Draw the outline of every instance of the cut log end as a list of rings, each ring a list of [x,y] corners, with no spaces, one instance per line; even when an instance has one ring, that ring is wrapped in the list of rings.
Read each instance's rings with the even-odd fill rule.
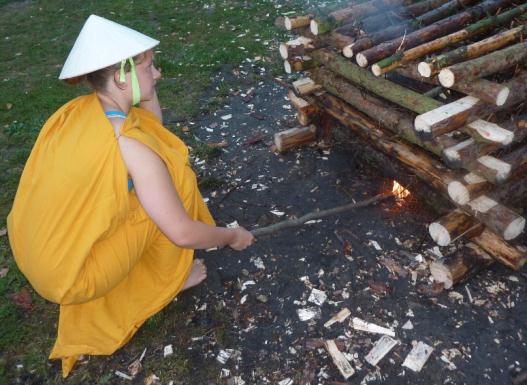
[[[382,69],[379,65],[375,64],[371,66],[372,72],[375,76],[379,76],[383,74]]]
[[[523,231],[525,226],[525,220],[523,217],[519,217],[510,223],[505,230],[503,234],[504,239],[507,240],[511,240],[515,238],[520,235]]]
[[[288,60],[284,60],[284,69],[287,74],[291,74],[292,72],[292,70],[290,62]]]
[[[286,44],[285,43],[281,43],[279,47],[279,51],[281,56],[284,60],[288,58],[288,49]]]
[[[310,23],[310,30],[313,35],[317,36],[319,32],[318,23],[316,20],[311,20]]]
[[[442,86],[449,88],[453,86],[454,85],[456,80],[453,72],[447,68],[441,70],[438,76],[438,78]]]
[[[510,89],[507,87],[505,87],[499,91],[497,97],[496,95],[496,100],[495,104],[498,106],[500,106],[504,105],[507,100],[510,93]]]
[[[356,55],[356,61],[359,66],[363,67],[367,67],[368,65],[368,61],[366,57],[361,53],[360,53]]]
[[[427,78],[431,77],[432,73],[431,66],[426,62],[420,62],[417,68],[420,75]]]
[[[342,54],[347,58],[352,58],[353,56],[353,44],[352,44],[345,46],[342,50]]]
[[[444,226],[439,223],[435,222],[434,222],[429,225],[429,233],[431,237],[436,243],[437,245],[442,246],[446,246],[450,244],[451,240],[450,235],[448,231]]]
[[[448,192],[449,196],[452,200],[454,202],[460,205],[466,205],[470,200],[470,195],[468,190],[462,183],[457,181],[454,181],[448,184]]]
[[[415,130],[419,132],[419,134],[426,136],[431,134],[431,125],[425,117],[429,115],[417,115],[414,121],[414,124]]]
[[[291,20],[289,17],[285,17],[284,23],[285,25],[286,30],[290,30],[289,31],[293,29],[292,25]]]
[[[450,289],[453,285],[454,282],[451,271],[443,263],[435,261],[430,266],[430,272],[432,276],[436,282],[443,283],[445,289]]]

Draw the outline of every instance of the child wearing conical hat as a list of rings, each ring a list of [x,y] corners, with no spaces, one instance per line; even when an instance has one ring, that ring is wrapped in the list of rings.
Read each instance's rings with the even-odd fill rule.
[[[216,227],[197,187],[196,178],[189,164],[187,148],[180,139],[163,127],[161,111],[155,87],[161,73],[155,68],[153,48],[160,42],[133,30],[93,14],[88,18],[65,63],[59,78],[73,82],[86,78],[94,89],[93,93],[74,99],[55,112],[44,125],[25,166],[8,220],[9,239],[17,265],[37,292],[48,300],[61,304],[57,339],[50,355],[50,359],[62,359],[63,375],[67,377],[80,354],[107,355],[113,353],[130,339],[146,319],[164,307],[182,290],[200,283],[207,276],[204,262],[192,259],[194,250],[227,245],[241,251],[253,243],[254,237],[245,229]]]

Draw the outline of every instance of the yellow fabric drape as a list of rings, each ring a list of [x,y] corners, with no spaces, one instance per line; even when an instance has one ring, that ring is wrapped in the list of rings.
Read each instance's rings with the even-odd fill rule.
[[[11,212],[7,218],[10,243],[18,266],[37,292],[45,298],[60,305],[58,337],[50,355],[51,359],[62,359],[64,376],[68,375],[80,354],[111,354],[126,343],[146,319],[168,304],[181,289],[190,271],[194,250],[180,248],[169,241],[145,213],[134,192],[128,192],[127,173],[112,126],[104,114],[96,93],[77,98],[60,108],[44,125],[25,166]],[[215,224],[198,190],[195,175],[189,165],[187,148],[182,141],[162,126],[154,114],[139,108],[132,108],[120,131],[121,135],[136,139],[157,153],[166,164],[184,207],[192,219]]]

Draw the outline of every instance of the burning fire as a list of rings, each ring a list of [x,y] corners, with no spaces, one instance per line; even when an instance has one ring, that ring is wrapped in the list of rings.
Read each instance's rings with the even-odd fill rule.
[[[393,180],[392,193],[395,197],[399,199],[403,199],[410,195],[410,191],[405,188],[395,180]]]

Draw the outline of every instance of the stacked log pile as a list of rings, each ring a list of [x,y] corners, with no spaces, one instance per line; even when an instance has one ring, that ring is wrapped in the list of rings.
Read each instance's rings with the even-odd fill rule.
[[[449,287],[496,261],[517,270],[527,261],[527,249],[516,240],[526,227],[523,213],[527,199],[527,108],[524,104],[527,92],[527,2],[504,0],[358,0],[324,16],[304,15],[286,19],[288,29],[302,28],[303,35],[279,46],[286,72],[306,71],[308,76],[293,83],[289,96],[302,126],[312,125],[300,131],[298,140],[292,132],[277,137],[281,148],[288,148],[317,136],[314,127],[322,114],[330,115],[374,148],[395,158],[427,184],[450,200],[453,210],[429,226],[430,235],[437,244],[445,246],[463,237],[471,242],[468,247],[430,265],[433,277]]]

